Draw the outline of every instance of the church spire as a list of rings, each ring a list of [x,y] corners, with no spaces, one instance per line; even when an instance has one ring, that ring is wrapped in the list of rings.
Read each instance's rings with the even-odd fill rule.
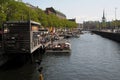
[[[102,22],[106,22],[105,13],[104,9],[103,12]]]

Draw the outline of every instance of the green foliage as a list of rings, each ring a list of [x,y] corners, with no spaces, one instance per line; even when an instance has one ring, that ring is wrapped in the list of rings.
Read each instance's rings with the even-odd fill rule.
[[[0,25],[2,25],[2,22],[4,22],[6,18],[5,14],[4,13],[0,13]],[[1,27],[2,26],[0,26],[0,27]]]
[[[43,25],[41,26],[47,27],[48,25],[48,20],[47,22],[48,17],[41,9],[37,8],[36,10],[36,14],[37,12],[39,22]]]
[[[67,19],[61,19],[56,16],[57,15],[52,14],[48,15],[44,13],[44,11],[38,8],[31,8],[27,6],[26,5],[25,3],[14,1],[16,0],[1,0],[0,3],[0,24],[1,26],[3,21],[7,21],[22,20],[28,20],[30,19],[41,23],[43,25],[41,26],[48,27],[53,27],[60,28],[69,27],[67,28],[75,27],[77,26],[75,22],[68,21]]]
[[[0,5],[3,4],[7,3],[11,1],[16,1],[14,0],[0,0]]]

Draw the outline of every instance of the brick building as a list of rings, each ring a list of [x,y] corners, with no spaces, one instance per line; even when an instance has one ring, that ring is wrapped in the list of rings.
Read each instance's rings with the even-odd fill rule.
[[[68,21],[76,22],[76,18],[72,18],[74,19],[68,19]]]
[[[62,19],[66,19],[66,15],[56,10],[52,7],[48,7],[50,8],[46,8],[45,13],[48,14],[54,14],[60,18]]]

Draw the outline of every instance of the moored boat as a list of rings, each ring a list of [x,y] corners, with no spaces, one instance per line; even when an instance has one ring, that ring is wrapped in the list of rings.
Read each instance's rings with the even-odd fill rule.
[[[71,51],[71,44],[67,41],[62,41],[64,40],[60,41],[56,41],[50,44],[46,47],[46,53],[70,53]]]

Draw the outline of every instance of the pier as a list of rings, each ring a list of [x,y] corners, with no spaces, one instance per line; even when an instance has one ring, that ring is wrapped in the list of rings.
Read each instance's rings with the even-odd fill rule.
[[[120,33],[111,32],[103,31],[92,31],[92,32],[101,36],[115,41],[120,42]]]

